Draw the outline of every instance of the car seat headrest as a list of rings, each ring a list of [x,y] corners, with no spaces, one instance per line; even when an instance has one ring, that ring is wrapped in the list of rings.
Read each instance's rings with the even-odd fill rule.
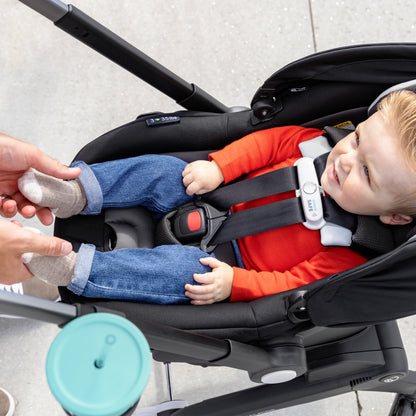
[[[409,239],[416,231],[414,222],[404,225],[388,225],[381,222],[378,217],[372,216],[367,216],[357,215],[357,226],[353,236],[353,246],[356,251],[360,252],[368,257],[373,257],[391,251]]]
[[[377,218],[359,217],[358,222],[357,230],[355,234],[355,243],[368,247],[376,252],[384,253],[389,251],[401,244],[414,234],[416,230],[414,223],[403,226],[387,226],[381,223]],[[368,109],[368,116],[370,116],[376,112],[378,104],[390,93],[394,91],[407,90],[416,93],[416,79],[414,79],[409,81],[394,85],[381,93],[371,104]],[[370,228],[372,232],[367,232]]]
[[[368,109],[368,116],[370,116],[376,112],[378,103],[390,93],[390,92],[402,90],[408,90],[416,93],[416,79],[412,80],[395,85],[384,91],[372,102]]]

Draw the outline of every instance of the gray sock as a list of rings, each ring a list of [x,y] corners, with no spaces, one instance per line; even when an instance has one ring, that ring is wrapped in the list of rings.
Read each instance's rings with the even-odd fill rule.
[[[57,286],[66,286],[70,283],[74,276],[74,270],[77,258],[77,253],[71,252],[69,255],[61,257],[49,256],[45,256],[34,253],[25,253],[23,256],[23,261],[31,273],[41,280],[49,284]]]
[[[70,180],[65,180],[59,179],[34,171],[28,171],[18,181],[19,190],[30,201],[40,206],[50,208],[55,215],[60,218],[68,218],[81,212],[84,208],[87,202],[83,187],[78,179]]]

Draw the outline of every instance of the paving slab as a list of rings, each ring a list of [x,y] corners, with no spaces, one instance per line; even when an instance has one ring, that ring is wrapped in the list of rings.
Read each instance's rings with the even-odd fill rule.
[[[360,1],[356,0],[351,1],[311,0],[312,17],[317,50],[323,50],[347,45],[388,42],[414,42],[416,38],[416,26],[412,14],[408,12],[413,9],[414,5],[411,1],[394,1],[386,0]]]

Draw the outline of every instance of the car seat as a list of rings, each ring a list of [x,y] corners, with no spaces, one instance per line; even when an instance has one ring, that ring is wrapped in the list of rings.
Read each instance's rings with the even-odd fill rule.
[[[301,288],[244,303],[222,303],[206,306],[178,305],[151,305],[132,302],[82,298],[60,287],[62,301],[76,306],[79,315],[101,311],[110,311],[125,316],[142,330],[149,342],[154,359],[163,362],[181,362],[204,366],[229,366],[247,371],[252,380],[261,384],[257,387],[214,398],[170,412],[175,415],[247,415],[291,406],[355,390],[385,391],[398,393],[389,415],[415,415],[416,373],[408,370],[406,356],[395,319],[416,313],[414,299],[415,240],[413,228],[379,226],[370,218],[363,218],[358,244],[372,259],[358,267],[320,280]],[[288,65],[271,76],[255,94],[250,108],[242,111],[219,113],[188,110],[172,114],[150,113],[107,133],[85,146],[74,159],[92,163],[150,153],[172,154],[189,161],[206,157],[209,152],[219,148],[253,131],[281,125],[296,124],[320,128],[349,121],[356,125],[366,118],[369,107],[379,94],[394,85],[414,79],[416,70],[416,44],[380,44],[348,47],[314,54]],[[93,243],[100,251],[126,247],[152,247],[154,243],[154,225],[147,212],[141,208],[106,210],[98,216],[79,216],[56,221],[55,234],[70,241],[76,246],[81,242]],[[233,261],[226,244],[217,255],[221,260]],[[149,122],[156,118],[165,118],[166,123],[150,127]],[[377,230],[377,236],[367,234],[369,228]]]

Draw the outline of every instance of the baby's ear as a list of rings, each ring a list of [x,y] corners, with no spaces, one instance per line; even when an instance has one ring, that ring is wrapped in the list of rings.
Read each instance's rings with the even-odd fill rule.
[[[393,215],[388,215],[380,216],[379,218],[382,223],[390,225],[404,225],[408,224],[414,220],[411,216],[400,214],[391,214]]]

